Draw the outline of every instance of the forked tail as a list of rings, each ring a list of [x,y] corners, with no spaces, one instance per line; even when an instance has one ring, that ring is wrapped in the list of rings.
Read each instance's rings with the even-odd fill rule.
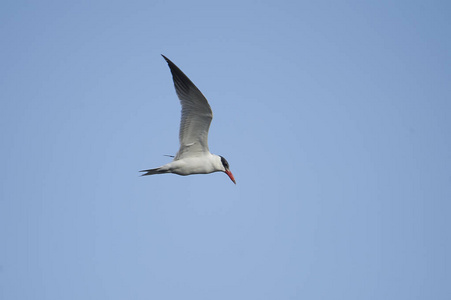
[[[159,174],[168,173],[168,171],[167,170],[163,170],[160,168],[156,168],[154,169],[142,170],[139,172],[146,172],[146,173],[141,175],[141,176],[145,176],[150,175]]]

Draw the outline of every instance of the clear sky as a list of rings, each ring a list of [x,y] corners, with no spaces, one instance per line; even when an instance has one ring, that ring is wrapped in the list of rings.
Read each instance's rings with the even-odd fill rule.
[[[0,299],[225,299],[451,299],[451,24],[450,1],[11,1],[0,3],[0,157]],[[209,140],[211,152],[226,157],[237,181],[236,187],[224,173],[183,177],[170,174],[140,177],[139,170],[161,166],[177,151],[180,108],[168,66],[159,54],[165,54],[187,74],[209,100],[214,113]]]

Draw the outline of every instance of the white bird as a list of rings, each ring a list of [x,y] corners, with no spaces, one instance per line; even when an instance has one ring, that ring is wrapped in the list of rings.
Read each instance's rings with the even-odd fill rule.
[[[180,148],[172,162],[155,169],[142,170],[141,172],[147,172],[141,176],[157,174],[172,173],[180,175],[205,174],[216,172],[223,172],[227,174],[232,181],[236,184],[234,177],[229,168],[229,164],[224,157],[209,153],[208,140],[208,133],[213,114],[208,101],[200,91],[184,73],[171,61],[166,56],[162,55],[168,64],[172,74],[175,88],[182,107],[179,135]]]

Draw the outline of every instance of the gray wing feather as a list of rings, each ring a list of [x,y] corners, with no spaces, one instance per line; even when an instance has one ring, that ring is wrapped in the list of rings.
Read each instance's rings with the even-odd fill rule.
[[[208,133],[213,114],[209,104],[207,100],[200,91],[184,73],[171,61],[163,55],[162,56],[167,62],[172,73],[175,89],[182,107],[180,129],[179,134],[180,148],[174,160],[189,156],[198,156],[209,151],[208,144]]]

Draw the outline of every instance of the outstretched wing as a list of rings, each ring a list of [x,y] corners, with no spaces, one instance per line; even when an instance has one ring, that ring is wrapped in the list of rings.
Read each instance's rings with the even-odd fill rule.
[[[199,156],[205,153],[209,152],[208,143],[208,133],[211,121],[213,117],[212,111],[207,100],[200,91],[184,73],[171,61],[163,55],[162,55],[169,65],[173,78],[175,89],[182,107],[180,129],[179,134],[180,148],[175,158],[175,160],[187,157]]]

